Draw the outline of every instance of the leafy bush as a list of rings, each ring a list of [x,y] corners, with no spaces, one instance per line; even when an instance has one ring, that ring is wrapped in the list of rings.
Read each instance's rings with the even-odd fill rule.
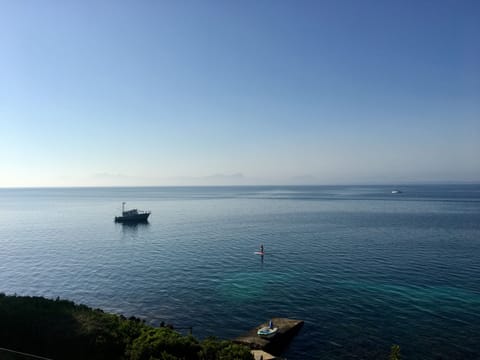
[[[213,338],[207,339],[201,343],[192,336],[184,336],[167,327],[154,328],[133,317],[129,318],[105,313],[99,309],[95,310],[83,305],[77,305],[70,301],[57,299],[51,300],[40,297],[30,297],[10,296],[0,293],[0,347],[57,359],[80,360],[86,359],[97,360],[170,360],[183,359],[202,360],[253,359],[248,348],[226,341],[219,341]]]
[[[220,341],[213,337],[209,337],[204,340],[201,344],[202,348],[199,354],[199,360],[219,360],[228,359],[249,360],[254,358],[247,347],[236,344],[229,341]]]
[[[176,332],[168,328],[150,328],[142,333],[140,336],[133,341],[132,349],[130,355],[130,360],[148,360],[153,357],[154,358],[162,359],[166,353],[174,356],[178,358],[193,359],[197,358],[197,354],[201,349],[199,344],[192,336],[183,336]]]
[[[400,346],[395,344],[391,346],[391,352],[389,356],[389,360],[399,360],[401,359],[400,354]]]

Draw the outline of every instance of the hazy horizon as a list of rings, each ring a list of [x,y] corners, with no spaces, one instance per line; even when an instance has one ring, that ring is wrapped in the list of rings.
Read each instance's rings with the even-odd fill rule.
[[[240,188],[245,187],[263,187],[267,188],[274,187],[358,187],[387,187],[392,189],[400,189],[417,186],[476,186],[480,185],[480,181],[466,181],[462,182],[458,181],[444,181],[418,182],[410,181],[396,183],[325,183],[323,184],[313,183],[229,183],[219,184],[221,183],[193,183],[181,182],[162,185],[157,185],[153,184],[149,185],[73,185],[51,186],[10,186],[0,187],[0,190],[43,189],[82,189],[95,188],[99,189],[104,188],[176,188],[186,188],[231,187],[236,187]]]
[[[109,1],[87,2],[37,1],[4,2],[0,18],[0,187],[180,186],[237,185],[321,185],[433,183],[480,183],[480,2],[472,0],[452,1],[329,1],[153,2]]]

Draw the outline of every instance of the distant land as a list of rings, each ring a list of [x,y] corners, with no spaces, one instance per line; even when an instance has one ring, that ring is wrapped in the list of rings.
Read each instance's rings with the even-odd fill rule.
[[[204,186],[370,186],[434,185],[459,185],[480,184],[480,179],[475,178],[466,180],[446,179],[433,180],[429,179],[387,179],[369,180],[369,179],[353,181],[347,178],[341,181],[328,181],[322,180],[319,176],[308,174],[289,177],[282,181],[267,178],[251,177],[245,175],[241,173],[225,174],[216,174],[204,176],[189,176],[165,178],[145,178],[119,174],[99,173],[91,176],[92,181],[72,181],[52,182],[52,184],[14,184],[0,185],[0,188],[60,188],[83,187],[159,187]]]

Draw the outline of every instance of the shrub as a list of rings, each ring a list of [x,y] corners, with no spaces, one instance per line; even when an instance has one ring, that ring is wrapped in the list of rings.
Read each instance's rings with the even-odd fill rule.
[[[225,360],[231,359],[246,360],[253,359],[248,348],[226,341],[220,341],[210,337],[201,343],[191,336],[184,336],[167,327],[154,328],[135,318],[126,319],[125,317],[106,313],[98,309],[94,310],[84,305],[77,305],[72,302],[58,299],[50,300],[39,297],[28,297],[10,296],[0,293],[0,347],[56,359],[81,360],[174,360],[178,359]]]
[[[172,355],[178,358],[193,359],[197,358],[201,348],[198,342],[191,336],[183,336],[168,328],[165,327],[161,328],[151,328],[145,331],[137,338],[133,342],[130,354],[130,360],[150,360],[151,357],[160,359],[165,358],[166,354]]]
[[[399,360],[401,359],[400,354],[400,346],[395,344],[393,345],[392,345],[390,354],[389,359],[390,360]]]

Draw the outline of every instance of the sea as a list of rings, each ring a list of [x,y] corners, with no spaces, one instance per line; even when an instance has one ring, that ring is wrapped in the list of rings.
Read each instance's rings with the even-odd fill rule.
[[[76,188],[0,189],[0,293],[67,299],[109,312],[138,317],[155,326],[164,322],[187,334],[189,327],[200,340],[213,335],[221,339],[231,339],[276,316],[304,320],[303,328],[284,348],[282,356],[288,359],[387,359],[393,344],[399,344],[404,359],[480,359],[480,185],[410,185],[406,186],[323,186]],[[131,226],[115,223],[113,217],[121,213],[122,201],[128,207],[151,211],[149,223]],[[254,254],[262,244],[265,250],[264,257]]]

